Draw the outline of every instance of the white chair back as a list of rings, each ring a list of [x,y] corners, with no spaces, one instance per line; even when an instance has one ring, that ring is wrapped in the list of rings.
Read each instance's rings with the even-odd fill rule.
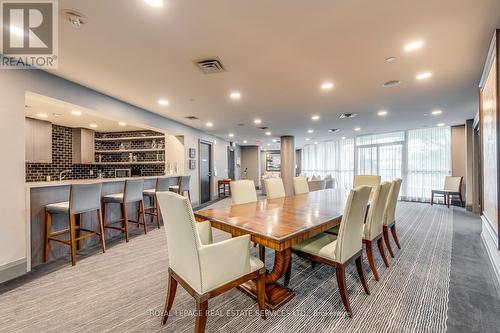
[[[326,189],[326,181],[324,180],[312,180],[308,182],[308,187],[310,192]]]
[[[97,184],[74,184],[70,186],[69,208],[70,214],[77,214],[97,210],[101,208],[101,198],[102,182]]]
[[[376,186],[373,194],[368,213],[365,223],[364,229],[364,233],[363,238],[367,240],[372,240],[379,235],[382,234],[384,218],[384,212],[391,187],[392,184],[389,182],[384,182],[382,185]]]
[[[335,256],[340,263],[344,263],[345,262],[362,249],[362,242],[363,228],[371,187],[363,186],[352,190],[349,194],[340,226],[335,249]]]
[[[300,177],[294,177],[293,180],[293,186],[295,195],[297,195],[310,192],[309,191],[309,188],[307,180],[307,178],[302,176],[298,176]]]
[[[369,186],[373,187],[377,186],[381,184],[381,176],[373,175],[357,175],[355,176],[354,177],[353,188],[356,188],[360,186]]]
[[[446,176],[445,181],[444,189],[445,191],[460,192],[461,190],[461,186],[463,178],[463,177]]]
[[[284,187],[283,182],[281,178],[266,178],[268,179],[264,179],[264,186],[267,194],[267,198],[270,199],[285,197],[286,196]]]
[[[398,178],[391,183],[391,187],[387,203],[384,214],[384,225],[388,225],[395,221],[395,213],[400,190],[402,182],[402,179]]]
[[[173,192],[160,192],[156,194],[158,202],[165,224],[165,228],[169,260],[169,266],[191,286],[196,290],[202,290],[202,281],[199,254],[201,243],[196,227],[195,220],[190,202],[186,197],[179,195]]]
[[[140,179],[136,179],[132,180],[127,180],[125,181],[124,192],[124,202],[128,203],[133,202],[135,202],[143,200],[144,182],[144,180]]]
[[[231,181],[230,183],[231,197],[233,205],[249,203],[257,201],[257,196],[255,188],[254,180],[239,180],[237,181]]]

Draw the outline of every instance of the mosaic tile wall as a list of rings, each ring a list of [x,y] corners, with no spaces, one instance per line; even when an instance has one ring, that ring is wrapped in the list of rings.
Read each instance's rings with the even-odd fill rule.
[[[132,168],[140,170],[142,176],[152,176],[164,174],[165,168],[165,164],[143,165],[104,165],[82,164],[72,164],[72,128],[65,127],[56,125],[52,125],[52,163],[26,163],[26,172],[25,176],[26,182],[46,181],[49,175],[52,181],[58,180],[60,172],[64,170],[73,170],[66,177],[66,179],[88,179],[97,178],[97,173],[102,172],[104,178],[113,178],[115,174],[115,169],[125,169]],[[96,133],[96,138],[103,137],[117,137],[128,136],[132,137],[143,136],[155,136],[163,134],[151,131],[134,131],[131,132]],[[164,152],[148,152],[134,153],[137,157],[137,161],[164,161]],[[118,152],[115,154],[102,154],[101,159],[102,162],[120,161],[129,161],[129,153],[124,153]],[[139,141],[125,141],[134,149],[151,149],[151,141],[147,140]],[[106,150],[119,149],[119,145],[115,142],[97,142],[96,149]],[[165,140],[157,140],[157,145],[161,143],[164,145]],[[100,153],[96,152],[96,162]]]

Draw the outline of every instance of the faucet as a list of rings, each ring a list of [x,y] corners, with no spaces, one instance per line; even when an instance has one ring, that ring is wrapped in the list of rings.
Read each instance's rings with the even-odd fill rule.
[[[65,179],[65,175],[66,173],[70,173],[73,171],[70,169],[66,170],[64,170],[59,173],[59,181],[60,181],[64,179]]]

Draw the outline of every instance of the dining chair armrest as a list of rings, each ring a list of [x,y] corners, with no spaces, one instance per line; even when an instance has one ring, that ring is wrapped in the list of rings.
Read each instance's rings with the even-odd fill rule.
[[[199,252],[201,273],[202,277],[203,291],[206,292],[226,283],[230,282],[246,274],[250,273],[250,235],[245,235],[233,238],[201,247]]]
[[[197,222],[196,225],[197,231],[201,241],[202,245],[207,245],[212,244],[212,233],[210,221],[205,221],[201,222]]]

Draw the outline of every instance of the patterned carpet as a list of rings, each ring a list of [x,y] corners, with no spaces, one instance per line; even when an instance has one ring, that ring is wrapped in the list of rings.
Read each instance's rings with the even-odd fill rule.
[[[364,295],[353,264],[347,271],[347,284],[354,315],[353,319],[346,319],[336,284],[334,268],[319,265],[312,269],[309,262],[294,256],[292,277],[290,287],[296,291],[295,299],[263,321],[256,315],[257,307],[255,302],[237,290],[233,290],[208,302],[212,312],[207,324],[207,332],[404,332],[445,332],[446,328],[452,237],[452,211],[440,206],[401,202],[398,208],[398,234],[403,247],[390,262],[391,267],[386,270],[379,258],[381,281],[374,281],[365,258],[363,262],[372,295]],[[166,326],[162,327],[158,316],[164,303],[168,261],[164,231],[153,229],[150,233],[133,238],[129,244],[121,243],[109,248],[105,255],[100,254],[80,259],[76,267],[66,266],[0,295],[0,332],[192,332],[194,323],[194,300],[179,286],[173,309],[175,313],[170,318]],[[226,234],[214,232],[215,240],[227,238]],[[272,267],[273,254],[268,253],[267,266]],[[228,204],[225,200],[217,203],[218,206]]]

